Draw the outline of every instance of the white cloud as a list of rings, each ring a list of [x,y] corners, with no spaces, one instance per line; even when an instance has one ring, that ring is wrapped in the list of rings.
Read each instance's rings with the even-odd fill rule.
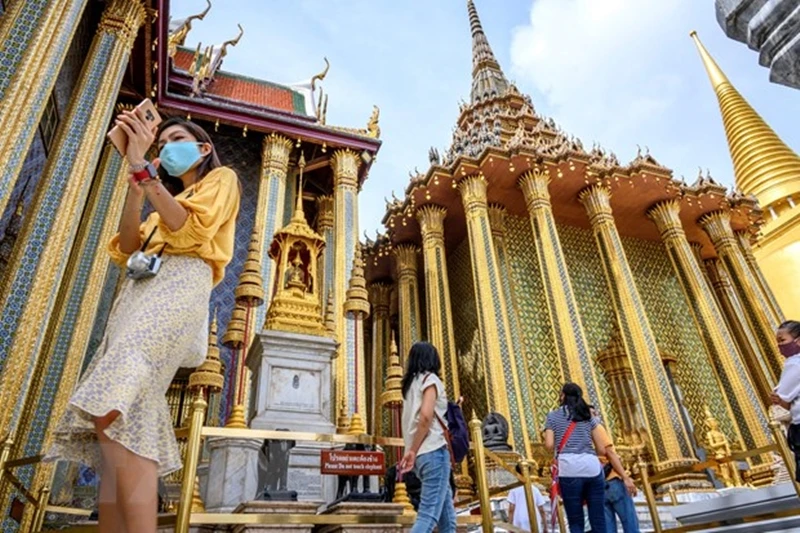
[[[536,0],[531,7],[529,23],[514,29],[511,47],[512,72],[525,86],[530,85],[546,98],[548,110],[564,128],[590,142],[596,140],[608,148],[628,153],[634,150],[631,135],[642,133],[647,124],[667,114],[677,99],[683,83],[682,72],[669,60],[670,50],[664,43],[686,33],[678,29],[683,25],[686,8],[694,0]]]

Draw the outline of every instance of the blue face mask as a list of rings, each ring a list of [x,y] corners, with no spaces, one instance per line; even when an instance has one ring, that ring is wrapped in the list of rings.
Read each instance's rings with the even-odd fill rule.
[[[169,175],[176,177],[180,177],[192,168],[202,157],[199,148],[200,143],[194,142],[169,142],[164,145],[159,154],[160,162]]]

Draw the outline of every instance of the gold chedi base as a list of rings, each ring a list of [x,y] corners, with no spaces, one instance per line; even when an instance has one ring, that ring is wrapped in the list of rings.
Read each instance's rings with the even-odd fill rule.
[[[242,405],[234,405],[225,427],[228,428],[242,429],[246,429],[247,425],[245,417],[244,406]]]
[[[405,483],[399,480],[395,485],[394,494],[392,501],[393,503],[403,506],[403,515],[417,515],[410,500]]]

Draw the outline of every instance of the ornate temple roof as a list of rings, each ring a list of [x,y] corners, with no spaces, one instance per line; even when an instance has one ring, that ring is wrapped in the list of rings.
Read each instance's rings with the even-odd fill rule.
[[[733,162],[736,185],[743,193],[754,195],[765,209],[774,204],[800,192],[800,157],[783,142],[733,86],[703,45],[696,33],[692,31],[691,35],[695,42],[719,102],[723,122]]]
[[[448,246],[455,246],[466,237],[465,215],[456,184],[463,176],[482,173],[488,184],[488,202],[503,205],[511,215],[528,217],[527,208],[517,182],[526,171],[535,170],[549,174],[552,180],[550,194],[555,218],[561,224],[589,228],[589,222],[584,209],[576,199],[579,192],[590,184],[601,183],[612,189],[612,205],[621,235],[648,240],[660,240],[658,229],[647,217],[647,210],[657,202],[670,199],[680,199],[682,207],[680,215],[689,241],[702,244],[704,257],[714,257],[716,252],[708,237],[696,222],[706,213],[723,208],[730,209],[734,229],[756,232],[763,221],[762,212],[754,197],[730,192],[707,176],[690,185],[677,178],[646,149],[640,149],[632,161],[622,164],[615,154],[595,143],[588,151],[579,139],[562,131],[553,120],[538,115],[529,96],[521,94],[514,84],[508,82],[488,43],[473,0],[467,0],[467,7],[472,35],[473,55],[471,102],[462,104],[450,147],[441,155],[436,147],[429,151],[430,166],[426,172],[412,171],[403,198],[386,199],[385,233],[367,241],[367,278],[371,281],[392,276],[392,247],[402,242],[421,243],[420,228],[414,215],[417,209],[427,204],[435,204],[447,209],[445,240]]]
[[[215,73],[213,83],[209,84],[204,94],[208,97],[222,99],[253,106],[279,110],[298,115],[309,116],[309,110],[313,113],[314,109],[307,109],[306,102],[306,96],[291,87],[228,72],[220,70]],[[173,68],[188,75],[195,62],[195,51],[187,47],[179,46],[173,59]]]

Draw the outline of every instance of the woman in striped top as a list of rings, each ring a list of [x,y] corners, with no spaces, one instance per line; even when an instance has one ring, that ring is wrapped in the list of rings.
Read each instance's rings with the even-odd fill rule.
[[[559,472],[558,478],[563,502],[569,525],[570,533],[583,533],[584,526],[583,501],[587,503],[590,524],[593,532],[603,532],[607,531],[604,507],[605,489],[605,481],[601,464],[596,449],[602,449],[602,436],[599,421],[592,417],[588,404],[583,400],[581,387],[573,383],[568,383],[563,386],[560,396],[560,407],[547,415],[545,427],[545,445],[548,450],[556,450]]]

